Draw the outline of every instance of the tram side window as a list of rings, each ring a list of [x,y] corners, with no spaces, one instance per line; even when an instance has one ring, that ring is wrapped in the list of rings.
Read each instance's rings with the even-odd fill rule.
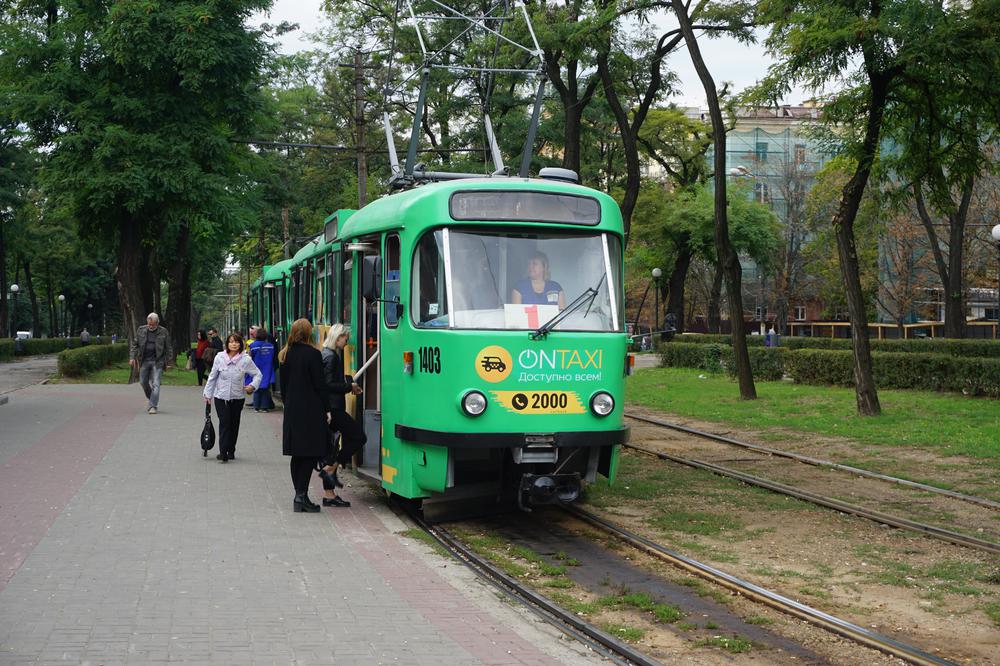
[[[353,259],[348,258],[344,261],[341,282],[341,291],[342,295],[340,317],[339,321],[343,323],[349,323],[352,319],[353,289],[352,275],[353,265]]]
[[[443,233],[439,230],[424,235],[418,244],[413,263],[411,306],[411,316],[418,326],[435,327],[446,327],[449,323],[446,293],[443,242]]]
[[[384,267],[385,273],[385,284],[382,297],[385,301],[384,306],[384,320],[387,326],[394,327],[398,326],[397,305],[400,294],[400,244],[399,237],[394,234],[387,237],[385,243]]]
[[[315,288],[314,311],[314,323],[325,323],[326,309],[325,310],[326,298],[326,281],[327,275],[325,258],[321,258],[317,260],[315,272]]]

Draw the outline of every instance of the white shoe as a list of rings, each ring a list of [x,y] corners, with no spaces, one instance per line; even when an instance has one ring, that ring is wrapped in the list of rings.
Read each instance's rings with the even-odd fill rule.
[[[157,414],[157,410],[156,407],[150,407],[148,410],[148,414],[153,415]]]

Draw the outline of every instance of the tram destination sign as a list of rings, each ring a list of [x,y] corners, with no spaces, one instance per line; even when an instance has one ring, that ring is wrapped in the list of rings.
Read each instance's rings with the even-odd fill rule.
[[[450,199],[450,216],[456,221],[503,221],[564,223],[591,226],[597,225],[601,218],[601,207],[597,199],[586,196],[554,192],[526,191],[483,190],[479,191],[462,191],[453,193]]]

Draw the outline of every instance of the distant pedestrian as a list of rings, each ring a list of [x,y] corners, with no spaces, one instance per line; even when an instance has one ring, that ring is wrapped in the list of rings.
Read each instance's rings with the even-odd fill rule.
[[[326,453],[328,437],[326,403],[325,395],[327,391],[323,375],[323,364],[320,352],[310,344],[313,326],[304,318],[293,322],[285,345],[279,353],[280,370],[279,376],[282,399],[284,404],[283,417],[283,455],[291,456],[290,471],[295,493],[293,504],[293,512],[319,512],[321,507],[310,500],[307,493],[312,472],[316,464]]]
[[[256,338],[249,346],[249,352],[256,366],[260,369],[263,376],[259,388],[253,395],[253,407],[256,412],[268,412],[274,408],[274,403],[271,396],[271,389],[275,379],[274,367],[275,357],[274,345],[268,339],[266,329],[259,327],[255,331]]]
[[[197,343],[194,352],[194,361],[198,385],[201,386],[205,377],[207,367],[206,363],[205,354],[210,345],[206,332],[203,330],[198,330],[196,334]],[[214,353],[212,359],[214,363]]]
[[[174,365],[174,352],[169,332],[159,324],[160,318],[154,311],[147,316],[147,324],[139,327],[130,346],[130,366],[139,366],[139,380],[148,401],[148,414],[157,414],[160,386],[164,370]]]
[[[80,334],[81,346],[85,346],[89,345],[90,341],[90,334],[85,326]]]
[[[329,429],[330,445],[320,473],[326,495],[322,501],[324,506],[350,507],[350,503],[337,495],[336,487],[343,487],[337,476],[338,467],[349,464],[353,457],[367,441],[364,431],[346,410],[345,394],[361,395],[362,389],[354,381],[352,376],[345,374],[344,351],[350,332],[350,328],[342,324],[334,324],[329,330],[323,344],[322,354],[324,374],[328,392],[327,399],[327,410],[330,414]],[[336,432],[340,432],[340,444],[338,452],[333,444]]]
[[[219,422],[219,453],[216,458],[224,463],[235,458],[235,449],[244,402],[244,394],[252,394],[261,383],[262,374],[248,354],[244,353],[244,340],[239,333],[231,333],[227,338],[225,352],[216,355],[203,394],[206,404],[211,403],[213,398]],[[244,377],[247,373],[252,376],[251,384],[244,385]]]
[[[223,345],[222,341],[219,337],[216,329],[212,328],[208,328],[208,345],[202,357],[205,359],[206,367],[210,369],[217,353],[223,351]]]

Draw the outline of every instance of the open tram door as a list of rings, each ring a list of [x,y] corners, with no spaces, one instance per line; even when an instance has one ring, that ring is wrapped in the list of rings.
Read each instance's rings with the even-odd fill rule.
[[[347,249],[353,251],[354,257],[352,263],[356,270],[357,297],[354,301],[353,325],[353,335],[356,346],[353,372],[356,382],[363,388],[363,393],[356,402],[353,415],[365,431],[368,440],[361,452],[361,459],[358,471],[369,478],[381,480],[381,364],[379,359],[381,322],[379,303],[381,295],[382,251],[380,237],[367,237],[358,242],[348,244]]]

